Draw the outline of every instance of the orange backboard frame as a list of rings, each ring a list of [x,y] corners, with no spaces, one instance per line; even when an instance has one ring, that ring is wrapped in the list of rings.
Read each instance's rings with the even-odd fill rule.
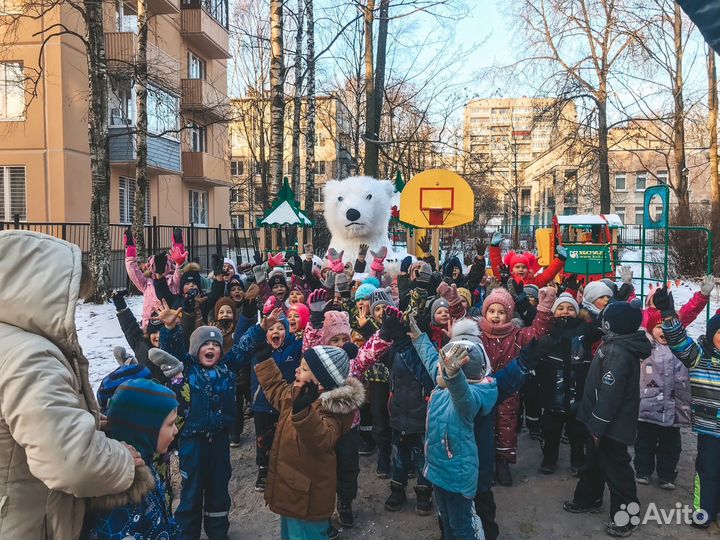
[[[421,173],[412,178],[405,186],[401,194],[400,203],[400,220],[417,227],[426,228],[453,228],[471,222],[474,218],[474,193],[465,180],[457,174],[449,170],[433,169]]]

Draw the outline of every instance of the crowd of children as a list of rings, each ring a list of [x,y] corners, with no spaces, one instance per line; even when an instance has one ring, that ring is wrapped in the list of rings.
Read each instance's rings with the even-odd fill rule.
[[[129,229],[126,233],[126,265],[130,279],[144,295],[142,322],[137,323],[125,302],[126,290],[112,295],[120,325],[133,352],[115,348],[119,368],[105,378],[98,392],[113,437],[136,447],[145,462],[146,489],[129,500],[99,500],[85,521],[89,538],[199,539],[202,529],[210,540],[229,538],[231,447],[239,445],[246,418],[254,421],[257,474],[255,485],[272,511],[279,515],[281,539],[335,538],[339,533],[330,520],[334,513],[345,529],[355,525],[360,456],[377,452],[376,477],[390,480],[385,509],[394,513],[407,504],[407,485],[413,480],[417,515],[436,515],[444,539],[495,538],[500,534],[491,485],[511,485],[522,415],[541,449],[540,474],[556,472],[562,437],[569,439],[571,472],[579,478],[573,497],[563,507],[573,513],[600,511],[606,483],[610,492],[610,536],[628,536],[636,525],[612,522],[621,505],[637,502],[636,482],[647,484],[655,471],[662,489],[674,489],[681,447],[679,427],[689,425],[699,434],[695,504],[714,520],[720,508],[720,382],[720,314],[709,320],[705,337],[695,344],[683,329],[704,309],[715,282],[708,276],[690,303],[677,311],[667,288],[657,289],[643,308],[635,297],[630,269],[622,269],[620,288],[611,279],[582,284],[574,274],[557,279],[568,253],[560,245],[552,263],[543,270],[531,253],[501,253],[502,235],[495,233],[489,243],[491,274],[486,271],[486,242],[476,242],[476,255],[462,263],[454,256],[437,268],[433,257],[403,259],[398,272],[386,272],[384,247],[366,263],[367,245],[353,262],[330,248],[323,265],[310,246],[286,259],[282,253],[241,266],[217,255],[207,276],[189,259],[178,230],[171,248],[140,265]],[[177,450],[182,486],[179,494],[173,493],[167,455]],[[634,469],[628,448],[634,446]]]

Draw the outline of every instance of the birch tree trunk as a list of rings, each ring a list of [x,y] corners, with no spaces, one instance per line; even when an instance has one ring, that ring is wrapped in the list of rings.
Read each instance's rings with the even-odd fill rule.
[[[674,22],[673,26],[675,59],[675,70],[673,86],[674,113],[673,126],[674,179],[672,183],[678,202],[678,225],[690,225],[690,211],[688,187],[688,177],[686,169],[685,140],[684,120],[683,67],[682,10],[676,1],[674,7]]]
[[[305,0],[307,47],[307,100],[306,157],[306,176],[305,199],[305,210],[313,220],[315,199],[314,195],[315,183],[315,150],[316,134],[315,129],[316,103],[315,72],[316,74],[314,28],[314,9],[313,0]]]
[[[296,195],[299,196],[300,178],[301,171],[300,154],[301,124],[303,80],[302,67],[304,10],[303,0],[298,0],[297,5],[297,21],[296,44],[294,72],[295,72],[295,83],[293,103],[292,150],[292,186],[296,191]]]
[[[89,0],[84,0],[87,47],[89,101],[88,120],[88,131],[91,166],[90,261],[90,267],[95,286],[95,293],[93,299],[96,303],[104,303],[109,297],[112,287],[110,272],[111,250],[109,230],[110,170],[107,113],[108,115],[108,84],[103,13],[103,3]]]
[[[373,32],[375,0],[367,0],[364,13],[365,57],[365,88],[366,110],[365,148],[364,171],[365,175],[373,177],[377,172],[377,154],[371,155],[372,149],[376,146],[368,140],[376,140],[377,136],[374,124],[375,115],[374,82],[374,52]]]
[[[611,193],[610,186],[609,157],[607,111],[606,98],[602,93],[600,98],[596,100],[598,109],[598,156],[600,187],[600,213],[605,214],[609,214],[611,210]]]
[[[712,203],[711,220],[711,229],[714,233],[713,240],[713,251],[715,262],[715,276],[720,270],[720,175],[718,167],[718,91],[715,53],[712,48],[708,47],[708,59],[707,63],[708,77],[708,106],[709,112],[708,119],[709,141],[711,198]]]
[[[283,177],[284,149],[284,114],[285,110],[284,91],[285,68],[284,61],[283,20],[284,13],[283,0],[270,0],[271,49],[270,72],[271,111],[270,150],[270,173],[272,185],[277,193]]]
[[[147,147],[148,125],[147,113],[148,73],[147,56],[148,34],[147,0],[138,0],[137,7],[138,28],[135,89],[136,97],[136,133],[135,137],[136,153],[136,171],[134,201],[134,210],[132,218],[132,230],[137,248],[138,256],[142,258],[146,256],[146,248],[144,235],[145,215],[145,201],[148,187],[147,166]]]

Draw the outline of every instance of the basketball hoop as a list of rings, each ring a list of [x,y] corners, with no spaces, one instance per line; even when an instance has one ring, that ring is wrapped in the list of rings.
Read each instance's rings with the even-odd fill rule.
[[[472,221],[474,216],[474,195],[470,187],[465,180],[452,171],[434,169],[422,172],[411,179],[405,186],[401,194],[400,215],[400,220],[420,228],[431,228],[436,229],[453,228]]]

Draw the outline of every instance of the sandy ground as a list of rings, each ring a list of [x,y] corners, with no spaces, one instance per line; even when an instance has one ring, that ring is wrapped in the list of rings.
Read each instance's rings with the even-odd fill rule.
[[[609,509],[600,514],[579,515],[569,514],[562,509],[562,502],[571,498],[577,479],[571,476],[569,465],[569,446],[562,445],[558,471],[553,475],[541,475],[537,471],[540,461],[539,444],[524,433],[520,435],[518,463],[513,467],[514,485],[508,488],[497,486],[493,488],[498,509],[497,520],[501,529],[501,538],[512,539],[574,539],[580,537],[587,539],[607,539],[604,525],[609,519]],[[408,487],[409,501],[401,512],[391,513],[383,510],[383,503],[389,492],[388,481],[375,478],[375,456],[361,457],[361,471],[358,498],[355,503],[356,523],[355,528],[342,531],[341,539],[380,538],[391,540],[439,539],[439,531],[434,517],[419,517],[414,512],[414,492]],[[253,491],[256,474],[252,420],[247,420],[242,447],[232,450],[233,475],[230,488],[232,500],[230,539],[279,538],[279,518],[265,507],[261,494]],[[671,492],[659,489],[655,476],[650,486],[638,486],[638,495],[643,506],[653,502],[661,509],[672,510],[677,503],[691,504],[695,451],[695,437],[687,430],[683,435],[683,448],[676,490]],[[670,538],[709,538],[708,533],[696,530],[686,525],[659,525],[652,523],[641,526],[631,537],[639,539]],[[606,491],[604,504],[607,510],[609,503],[609,495]]]

